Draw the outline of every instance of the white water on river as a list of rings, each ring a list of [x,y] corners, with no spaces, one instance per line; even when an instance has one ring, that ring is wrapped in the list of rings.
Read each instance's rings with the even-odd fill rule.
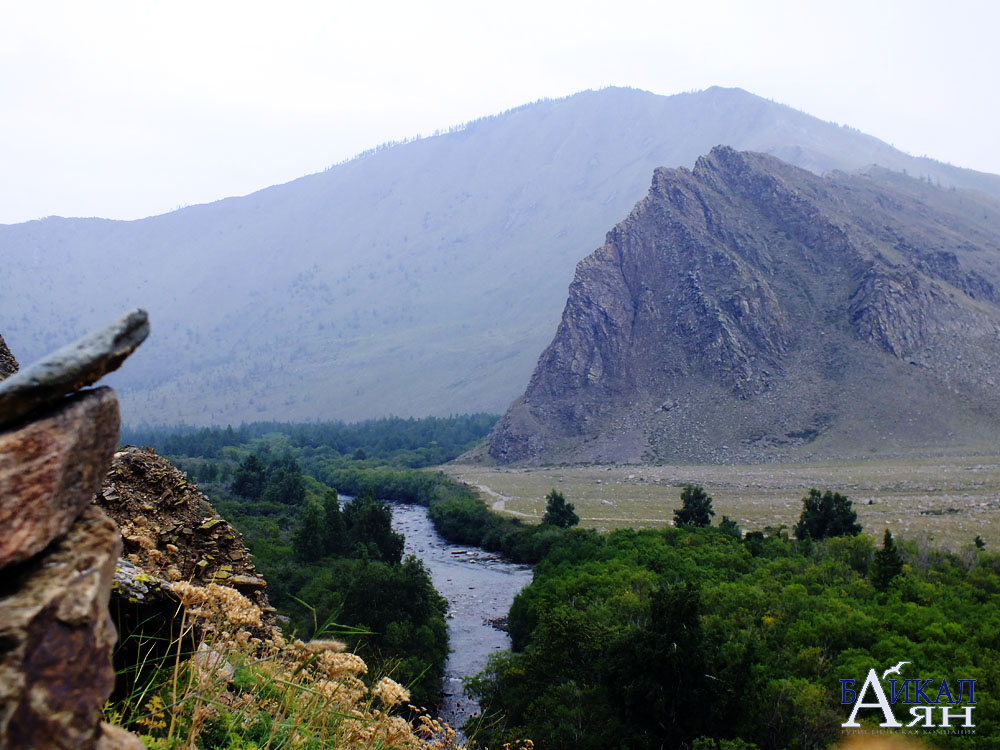
[[[424,507],[415,505],[391,504],[394,530],[405,535],[405,552],[419,557],[428,569],[435,587],[448,601],[449,609],[447,616],[451,653],[447,662],[443,686],[444,696],[437,715],[458,730],[467,718],[478,712],[478,705],[462,693],[462,678],[476,674],[486,666],[489,654],[510,647],[508,634],[492,626],[488,621],[506,616],[515,595],[532,580],[531,567],[505,562],[498,556],[475,547],[464,547],[448,543],[435,531]]]

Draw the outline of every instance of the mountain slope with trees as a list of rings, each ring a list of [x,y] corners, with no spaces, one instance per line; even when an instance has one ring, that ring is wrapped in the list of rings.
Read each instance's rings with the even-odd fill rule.
[[[877,164],[935,181],[1000,194],[1000,178],[905,155],[878,140],[736,89],[720,88],[668,97],[614,87],[533,104],[433,137],[375,150],[329,170],[259,192],[136,221],[53,218],[0,227],[0,315],[9,344],[28,363],[129,306],[149,309],[155,334],[114,382],[122,398],[125,423],[239,424],[244,421],[365,418],[503,410],[525,385],[538,354],[552,337],[576,261],[601,244],[604,233],[642,197],[655,167],[687,165],[717,144],[768,152],[818,173]]]

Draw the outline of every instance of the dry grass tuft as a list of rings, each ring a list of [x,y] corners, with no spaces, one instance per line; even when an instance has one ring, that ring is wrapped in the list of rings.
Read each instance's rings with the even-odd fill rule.
[[[229,748],[236,750],[277,750],[281,748],[441,750],[459,747],[454,730],[429,717],[425,711],[407,705],[409,691],[386,675],[366,685],[368,666],[358,655],[346,652],[344,643],[332,639],[286,642],[279,631],[261,628],[261,609],[233,589],[213,584],[204,587],[180,581],[171,587],[182,603],[181,628],[167,658],[150,670],[148,682],[136,688],[127,700],[106,706],[106,719],[136,731],[150,750]],[[196,642],[193,654],[184,651]]]

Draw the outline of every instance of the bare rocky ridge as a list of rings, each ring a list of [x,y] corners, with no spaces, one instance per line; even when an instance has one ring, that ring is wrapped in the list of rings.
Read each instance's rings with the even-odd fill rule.
[[[496,461],[728,461],[901,452],[989,442],[1000,437],[996,374],[1000,361],[1000,203],[976,193],[945,189],[876,168],[855,176],[835,172],[823,178],[764,155],[718,147],[692,169],[657,169],[647,196],[607,237],[606,244],[579,263],[558,331],[540,359],[525,394],[509,409],[490,437],[489,454]]]

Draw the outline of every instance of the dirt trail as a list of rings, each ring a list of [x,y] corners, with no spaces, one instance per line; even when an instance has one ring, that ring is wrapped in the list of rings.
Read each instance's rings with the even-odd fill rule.
[[[475,484],[469,483],[474,487],[494,499],[490,506],[493,511],[526,518],[534,519],[538,519],[538,516],[528,513],[506,509],[505,504],[510,497],[497,492],[485,485],[476,483]]]

